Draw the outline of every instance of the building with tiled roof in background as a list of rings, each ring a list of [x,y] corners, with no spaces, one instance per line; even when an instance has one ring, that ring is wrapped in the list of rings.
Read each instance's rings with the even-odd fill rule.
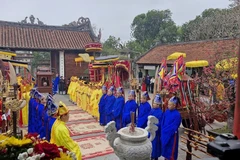
[[[197,60],[206,60],[211,64],[213,64],[215,60],[216,62],[216,58],[215,56],[221,55],[220,59],[221,58],[224,58],[224,54],[226,54],[226,56],[234,56],[234,53],[238,53],[239,39],[231,38],[227,38],[223,39],[207,40],[202,41],[198,41],[182,42],[171,44],[161,44],[157,45],[142,55],[136,60],[137,68],[136,73],[140,70],[144,73],[144,75],[148,73],[151,77],[155,75],[155,71],[157,67],[161,62],[163,58],[166,58],[170,55],[175,52],[181,52],[186,53],[186,58],[184,58],[184,62],[187,62]],[[168,69],[172,68],[173,60],[169,61],[167,61]],[[191,70],[190,68],[186,70],[191,74]]]
[[[81,66],[75,64],[75,60],[79,53],[85,53],[85,45],[94,42],[99,42],[100,39],[95,35],[90,22],[89,18],[79,18],[77,22],[73,22],[67,25],[61,26],[54,26],[46,25],[37,18],[37,22],[35,22],[35,17],[30,15],[28,23],[28,16],[20,22],[16,22],[0,21],[0,49],[9,50],[15,52],[21,52],[26,51],[27,54],[30,51],[47,52],[51,52],[50,64],[52,69],[57,73],[64,77],[69,78],[73,75],[77,76],[81,76],[88,67],[88,63],[82,63]],[[92,53],[88,53],[91,55]]]

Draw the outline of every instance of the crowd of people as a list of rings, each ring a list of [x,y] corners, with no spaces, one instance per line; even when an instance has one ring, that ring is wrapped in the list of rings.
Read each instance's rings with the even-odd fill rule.
[[[117,130],[118,130],[131,124],[131,114],[135,112],[135,119],[134,121],[137,126],[144,129],[147,127],[148,116],[152,115],[156,117],[159,121],[155,139],[152,142],[153,149],[152,152],[152,159],[157,160],[161,155],[167,159],[177,159],[178,153],[178,129],[181,123],[181,116],[176,107],[179,103],[179,98],[175,96],[171,97],[168,103],[168,108],[164,113],[162,110],[162,106],[163,104],[161,96],[158,93],[154,98],[152,107],[149,102],[150,98],[148,92],[144,91],[141,96],[141,103],[138,105],[135,100],[136,100],[136,95],[134,90],[130,90],[127,95],[127,100],[125,100],[125,94],[123,88],[115,88],[113,85],[108,88],[104,85],[85,82],[77,79],[77,77],[72,77],[68,92],[71,101],[76,104],[85,111],[95,117],[99,120],[100,125],[104,126],[111,121],[115,121]]]
[[[151,115],[155,116],[159,121],[155,139],[152,142],[152,159],[158,159],[161,155],[167,159],[177,159],[178,151],[178,131],[181,121],[181,117],[176,107],[179,102],[179,99],[173,95],[168,102],[168,108],[164,113],[162,110],[163,103],[162,98],[159,94],[155,95],[152,106],[149,103],[150,98],[148,92],[144,91],[141,96],[141,102],[138,106],[136,102],[136,95],[134,90],[130,90],[127,94],[127,101],[125,97],[124,89],[122,87],[118,88],[111,86],[108,88],[104,85],[100,83],[93,83],[80,80],[76,77],[71,77],[67,92],[69,95],[70,100],[83,110],[87,112],[97,119],[100,125],[104,126],[111,121],[115,121],[117,130],[130,125],[131,123],[131,114],[135,113],[134,121],[137,127],[143,128],[143,129],[147,127],[148,116]],[[26,87],[20,90],[26,90],[21,96],[28,96],[28,108],[27,113],[23,112],[23,122],[28,124],[28,133],[38,133],[41,138],[46,138],[46,140],[59,146],[63,146],[72,152],[76,154],[77,159],[81,159],[81,155],[80,148],[77,143],[72,140],[69,134],[69,132],[65,124],[69,119],[69,111],[67,107],[63,102],[59,102],[59,105],[56,105],[53,98],[50,94],[46,97],[34,88],[24,86]]]
[[[40,137],[40,138],[44,138],[48,141],[57,145],[58,146],[62,146],[69,150],[71,152],[75,153],[76,158],[77,160],[81,160],[81,154],[79,145],[71,139],[70,135],[65,123],[69,120],[69,110],[66,105],[62,102],[60,101],[58,107],[54,102],[53,98],[50,94],[46,97],[42,94],[37,91],[37,89],[32,89],[30,93],[30,99],[28,105],[29,110],[28,113],[28,133],[38,133]]]

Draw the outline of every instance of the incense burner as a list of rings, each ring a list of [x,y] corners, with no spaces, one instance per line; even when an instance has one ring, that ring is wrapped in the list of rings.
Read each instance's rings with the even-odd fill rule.
[[[132,131],[131,126],[127,127],[121,129],[117,132],[114,121],[109,122],[105,127],[105,131],[107,140],[108,140],[110,145],[114,150],[115,154],[119,157],[120,160],[134,160],[132,159],[141,160],[150,160],[151,158],[152,146],[151,142],[155,137],[156,132],[159,128],[154,124],[158,124],[158,120],[157,118],[153,116],[149,116],[148,119],[148,126],[144,129],[136,127]],[[150,138],[148,138],[149,132],[150,134]]]

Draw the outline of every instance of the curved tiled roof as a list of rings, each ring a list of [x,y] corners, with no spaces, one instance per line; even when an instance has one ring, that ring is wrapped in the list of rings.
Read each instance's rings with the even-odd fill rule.
[[[0,21],[0,48],[23,49],[32,49],[67,50],[75,50],[84,49],[86,44],[94,41],[94,36],[89,28],[70,27],[58,26],[51,26],[31,24],[24,24],[12,22]]]
[[[239,40],[237,39],[232,38],[228,38],[226,39],[210,40],[200,41],[180,42],[181,43],[169,44],[157,45],[157,46],[151,49],[136,60],[137,65],[138,64],[147,64],[151,65],[160,64],[163,58],[166,58],[171,54],[175,52],[183,52],[187,55],[184,59],[185,62],[197,60],[202,60],[213,61],[217,59],[213,57],[216,55],[214,54],[223,54],[227,53],[229,56],[233,56],[229,54],[236,53],[237,53],[238,49]],[[170,60],[166,62],[169,64],[173,64],[175,60]],[[223,56],[219,58],[224,58],[225,54]]]

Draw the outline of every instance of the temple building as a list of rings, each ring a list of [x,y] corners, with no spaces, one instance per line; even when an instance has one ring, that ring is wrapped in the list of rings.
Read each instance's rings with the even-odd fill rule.
[[[77,58],[79,53],[86,53],[86,52],[90,55],[95,55],[97,50],[86,50],[86,46],[91,48],[97,45],[97,46],[101,48],[101,44],[99,43],[101,36],[100,30],[98,36],[96,36],[92,28],[91,23],[89,18],[85,18],[81,17],[78,20],[63,26],[54,26],[46,25],[41,21],[37,17],[37,22],[35,22],[35,17],[31,15],[29,18],[27,17],[20,22],[16,22],[0,21],[0,49],[8,50],[13,52],[20,51],[26,51],[49,52],[51,53],[50,64],[51,69],[56,73],[58,73],[66,78],[70,78],[72,76],[81,76],[88,67],[88,63],[84,62],[79,65],[75,64],[75,58]]]
[[[137,67],[137,72],[142,71],[144,75],[149,74],[150,76],[154,76],[157,66],[159,66],[162,61],[163,58],[167,59],[168,56],[175,52],[181,52],[186,53],[186,57],[184,58],[184,62],[187,62],[201,60],[205,60],[209,62],[209,64],[213,64],[222,59],[232,57],[236,57],[236,53],[238,52],[239,44],[239,39],[230,38],[226,38],[224,39],[217,39],[198,41],[182,42],[170,44],[159,44],[152,48],[144,54],[139,57],[136,61]],[[168,60],[167,63],[169,69],[173,67],[172,66],[174,62],[174,60]],[[189,74],[193,73],[191,68],[187,68],[187,73]]]

